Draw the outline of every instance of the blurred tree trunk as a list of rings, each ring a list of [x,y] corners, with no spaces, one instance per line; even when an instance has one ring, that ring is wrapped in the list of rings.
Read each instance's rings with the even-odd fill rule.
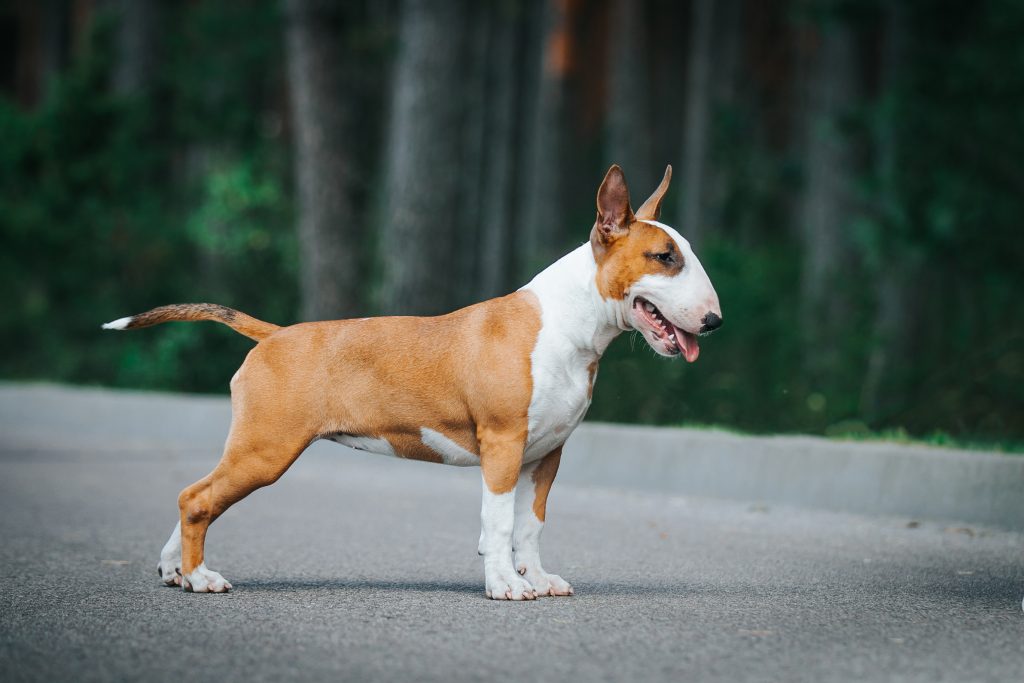
[[[727,167],[715,145],[720,133],[717,117],[724,112],[735,114],[737,106],[756,107],[756,102],[750,93],[737,93],[737,84],[740,79],[739,69],[744,56],[744,0],[716,0],[713,21],[713,34],[716,38],[712,47],[711,93],[710,120],[707,126],[707,145],[705,152],[702,188],[704,195],[697,200],[698,214],[695,218],[699,237],[727,234],[726,239],[741,239],[740,226],[725,225],[723,209],[729,199],[736,171]]]
[[[715,115],[724,108],[735,105],[737,100],[747,95],[737,95],[736,87],[739,77],[739,66],[743,56],[743,0],[693,0],[688,23],[690,30],[684,128],[681,173],[681,199],[677,216],[678,227],[697,249],[710,232],[723,228],[720,210],[728,200],[735,171],[724,167],[714,156],[715,137],[717,133]]]
[[[693,0],[690,32],[683,160],[683,197],[679,228],[687,237],[695,249],[699,248],[702,237],[703,224],[704,180],[711,127],[709,123],[711,105],[712,35],[714,0]]]
[[[566,197],[563,192],[563,132],[566,102],[566,80],[570,66],[572,31],[569,0],[543,0],[539,13],[540,21],[532,24],[540,27],[536,45],[540,59],[531,81],[533,95],[531,111],[527,114],[528,128],[526,137],[527,155],[521,169],[521,197],[524,211],[518,228],[521,236],[518,263],[521,278],[527,280],[560,255],[565,228],[563,224]]]
[[[45,96],[50,83],[63,67],[67,56],[68,10],[66,0],[43,0],[39,2],[22,2],[15,5],[17,39],[17,49],[13,71],[13,83],[18,101],[25,107],[36,106]]]
[[[482,175],[483,188],[479,229],[479,289],[482,297],[493,297],[506,293],[510,285],[512,260],[511,227],[515,219],[512,195],[518,158],[516,142],[519,136],[520,104],[518,77],[520,73],[517,50],[523,22],[520,6],[507,3],[493,3],[488,28],[486,115],[486,147]]]
[[[655,101],[649,88],[647,66],[645,62],[644,3],[633,0],[613,0],[610,15],[610,62],[606,70],[609,75],[606,166],[616,162],[623,168],[633,190],[633,202],[639,205],[653,189],[668,159],[655,162],[651,158],[652,126],[650,103]]]
[[[480,247],[485,220],[483,209],[485,149],[488,145],[488,90],[487,86],[489,54],[491,48],[489,31],[494,8],[491,2],[470,3],[466,11],[467,36],[465,48],[466,54],[462,61],[462,82],[460,90],[462,94],[463,118],[459,180],[461,184],[457,199],[458,219],[455,242],[458,255],[458,267],[452,306],[460,306],[478,300],[479,264]]]
[[[859,91],[855,37],[852,27],[834,17],[827,25],[821,27],[817,52],[811,56],[807,77],[803,149],[805,182],[798,209],[803,246],[801,280],[801,309],[799,313],[806,344],[807,369],[811,377],[820,377],[832,366],[839,353],[839,337],[844,318],[849,317],[849,294],[837,287],[851,271],[852,247],[847,232],[852,203],[855,163],[852,141],[841,129],[841,120],[856,104]]]
[[[310,320],[353,316],[360,311],[358,257],[361,231],[354,218],[349,193],[349,156],[345,138],[346,122],[345,92],[338,10],[329,0],[286,0],[286,53],[288,65],[289,95],[295,132],[294,176],[296,186],[300,256],[300,286],[303,319]]]
[[[382,270],[381,303],[388,313],[436,314],[449,309],[458,299],[456,230],[460,220],[460,165],[464,138],[461,95],[463,83],[462,42],[465,32],[466,7],[456,0],[406,0],[402,5],[399,21],[399,50],[395,64],[386,168],[385,208],[379,246]]]
[[[112,85],[114,92],[123,95],[139,95],[150,89],[153,83],[159,61],[160,42],[163,32],[161,24],[162,0],[109,0],[110,9],[116,14],[117,26],[116,33],[117,55],[112,74]]]
[[[881,233],[877,238],[889,248],[883,249],[875,282],[876,308],[873,345],[868,361],[861,394],[861,412],[869,422],[874,422],[901,407],[886,402],[883,397],[885,389],[897,388],[905,377],[905,368],[912,366],[913,340],[915,330],[920,329],[916,302],[921,293],[918,284],[923,259],[907,238],[905,225],[901,224],[898,206],[899,146],[895,126],[894,98],[898,96],[899,80],[904,66],[907,29],[903,6],[897,2],[886,7],[884,18],[885,35],[880,62],[882,97],[886,105],[876,129],[876,175],[879,185],[877,218]]]
[[[744,0],[716,0],[713,16],[713,33],[716,39],[712,48],[714,62],[712,68],[714,76],[711,86],[715,102],[728,104],[733,102],[737,95],[736,88],[739,75],[738,70],[743,54],[743,32]]]

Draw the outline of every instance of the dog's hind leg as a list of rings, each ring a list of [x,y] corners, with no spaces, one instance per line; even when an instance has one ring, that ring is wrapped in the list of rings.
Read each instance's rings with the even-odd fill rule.
[[[157,570],[159,575],[164,583],[169,586],[181,585],[181,576],[180,572],[181,562],[181,525],[179,520],[161,552]]]
[[[207,568],[204,561],[205,538],[210,524],[235,503],[257,489],[273,483],[281,476],[308,445],[310,438],[293,439],[290,443],[274,442],[266,438],[264,429],[259,435],[249,435],[234,425],[221,461],[210,474],[182,491],[179,497],[182,588],[192,592],[226,592],[233,586],[219,574]]]

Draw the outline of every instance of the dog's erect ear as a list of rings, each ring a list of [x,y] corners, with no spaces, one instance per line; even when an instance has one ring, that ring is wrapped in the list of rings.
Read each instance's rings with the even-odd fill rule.
[[[608,171],[599,189],[597,196],[597,218],[593,233],[602,243],[607,244],[628,232],[629,226],[635,219],[630,205],[629,194],[624,175],[621,169],[617,164],[613,164]]]
[[[638,220],[657,220],[660,216],[662,202],[670,183],[672,172],[672,168],[669,164],[666,168],[662,181],[654,192],[635,213]]]

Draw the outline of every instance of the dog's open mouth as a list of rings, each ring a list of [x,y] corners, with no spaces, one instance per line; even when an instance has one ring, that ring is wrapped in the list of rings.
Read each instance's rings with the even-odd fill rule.
[[[689,363],[693,363],[699,356],[699,346],[697,336],[677,327],[672,323],[649,301],[638,296],[633,303],[634,312],[652,328],[653,333],[666,347],[666,352],[672,355],[681,353]]]

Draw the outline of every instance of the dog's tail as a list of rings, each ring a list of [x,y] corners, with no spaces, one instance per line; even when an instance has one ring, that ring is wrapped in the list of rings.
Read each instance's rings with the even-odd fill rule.
[[[239,311],[221,305],[202,303],[197,304],[176,304],[159,307],[137,315],[121,318],[102,325],[103,329],[121,330],[142,328],[173,321],[199,321],[210,320],[223,323],[243,335],[257,341],[261,340],[278,330],[279,326],[259,320]]]

